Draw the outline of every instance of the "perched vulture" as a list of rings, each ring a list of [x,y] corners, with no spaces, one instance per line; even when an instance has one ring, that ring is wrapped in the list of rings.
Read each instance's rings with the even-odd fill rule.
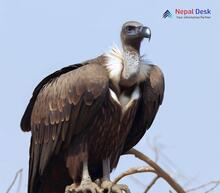
[[[103,190],[121,192],[121,188],[111,184],[109,176],[112,169],[116,167],[120,156],[134,146],[142,137],[146,131],[150,127],[161,104],[163,99],[164,89],[164,79],[163,74],[159,68],[155,65],[145,62],[140,54],[140,46],[143,39],[146,38],[150,39],[151,35],[150,29],[135,21],[128,21],[122,27],[121,34],[122,50],[114,47],[109,51],[98,57],[81,63],[68,66],[61,69],[53,73],[42,80],[35,89],[21,121],[21,127],[23,131],[31,131],[32,135],[30,145],[29,175],[28,186],[28,193],[48,193],[93,192],[100,192]],[[100,190],[95,182],[98,178],[101,183],[102,190]]]

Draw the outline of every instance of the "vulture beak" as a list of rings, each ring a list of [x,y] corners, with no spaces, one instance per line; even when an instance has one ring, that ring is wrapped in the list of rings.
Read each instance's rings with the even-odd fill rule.
[[[141,27],[140,31],[141,29],[141,36],[144,38],[148,38],[150,42],[151,36],[151,31],[149,27],[144,26],[142,27]]]

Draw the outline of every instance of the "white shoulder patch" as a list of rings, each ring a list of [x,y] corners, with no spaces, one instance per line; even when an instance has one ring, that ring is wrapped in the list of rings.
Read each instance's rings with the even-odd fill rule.
[[[139,99],[140,95],[140,90],[139,86],[136,86],[136,87],[131,96],[132,101],[133,100],[135,100]]]
[[[141,94],[140,95],[140,90],[139,86],[136,86],[136,87],[132,93],[130,97],[127,97],[122,95],[120,98],[121,103],[124,102],[122,105],[123,111],[124,112],[132,105],[134,101],[139,99]]]
[[[120,105],[120,103],[116,94],[112,89],[108,89],[110,90],[110,94],[113,99]]]
[[[125,113],[128,108],[132,105],[134,101],[139,99],[141,95],[140,93],[140,89],[138,85],[134,90],[130,96],[126,96],[123,92],[119,97],[119,99],[113,90],[111,89],[109,89],[111,98],[118,103],[121,108],[123,114]]]
[[[106,52],[105,55],[108,59],[106,64],[105,65],[107,69],[109,72],[110,79],[114,81],[116,84],[119,83],[122,69],[123,69],[123,55],[120,49],[115,45],[109,50],[111,51]]]

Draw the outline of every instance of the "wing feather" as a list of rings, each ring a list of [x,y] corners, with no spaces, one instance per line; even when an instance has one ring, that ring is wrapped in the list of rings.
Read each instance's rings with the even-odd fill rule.
[[[126,141],[124,145],[124,153],[126,152],[139,142],[145,133],[147,129],[149,129],[156,115],[160,105],[162,104],[164,93],[165,86],[164,81],[164,77],[162,72],[158,66],[154,65],[149,65],[150,69],[147,73],[146,79],[140,84],[142,93],[142,96],[139,102],[138,108],[136,114],[135,119],[128,135]]]
[[[26,110],[24,117],[23,127],[28,125],[27,117],[30,117],[30,126],[32,134],[32,138],[30,154],[29,187],[32,190],[35,177],[42,174],[47,164],[51,157],[59,152],[61,147],[68,146],[73,136],[81,132],[85,131],[86,126],[90,123],[97,111],[101,106],[107,93],[108,87],[108,82],[109,82],[106,70],[101,65],[94,63],[90,63],[56,77],[45,84],[37,91],[37,96],[33,96],[30,102],[32,105],[32,109]],[[28,130],[27,128],[23,130]]]

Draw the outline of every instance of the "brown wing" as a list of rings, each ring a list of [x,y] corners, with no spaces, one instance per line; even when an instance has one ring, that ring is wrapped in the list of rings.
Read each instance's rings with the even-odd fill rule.
[[[91,63],[63,74],[51,80],[41,88],[35,97],[35,101],[31,101],[33,104],[33,109],[27,112],[32,114],[25,116],[30,118],[30,126],[32,133],[29,168],[29,188],[31,191],[36,175],[42,174],[48,162],[52,156],[58,153],[62,144],[68,145],[73,135],[76,135],[80,132],[86,132],[85,128],[88,123],[93,117],[103,102],[108,89],[108,77],[104,68],[96,63]],[[28,126],[28,122],[26,119],[26,123]]]
[[[131,130],[130,130],[125,143],[123,152],[125,153],[135,145],[138,143],[145,133],[147,129],[149,129],[155,117],[160,105],[162,104],[165,86],[164,85],[164,78],[163,74],[159,68],[160,67],[158,67],[154,65],[150,65],[150,69],[147,77],[144,82],[143,81],[140,85],[142,93],[142,97],[141,97],[133,125],[132,126]]]
[[[37,97],[40,91],[43,87],[45,85],[52,81],[54,79],[60,76],[61,75],[73,70],[74,70],[80,67],[81,66],[89,64],[86,62],[83,63],[81,63],[68,66],[61,69],[57,71],[56,71],[43,79],[37,86],[34,90],[33,94],[27,107],[21,120],[21,124],[20,125],[22,130],[25,131],[30,131],[31,129],[31,115],[35,101],[36,101],[36,97]]]

